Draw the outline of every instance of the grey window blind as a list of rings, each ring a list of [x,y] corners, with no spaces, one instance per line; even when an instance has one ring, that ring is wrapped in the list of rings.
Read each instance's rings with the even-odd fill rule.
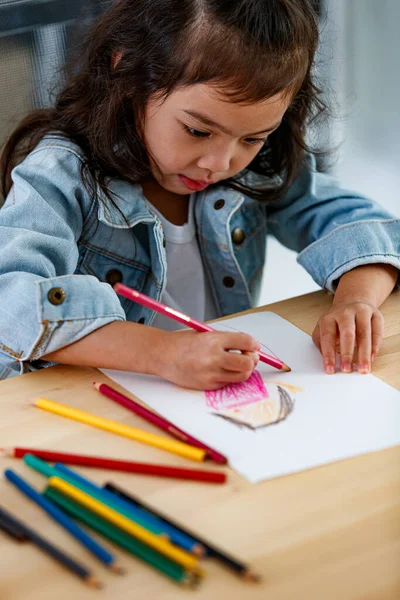
[[[54,95],[63,83],[63,65],[81,38],[83,29],[102,11],[106,9],[110,2],[102,0],[0,0],[0,147],[21,118],[34,108],[50,106],[54,99]]]

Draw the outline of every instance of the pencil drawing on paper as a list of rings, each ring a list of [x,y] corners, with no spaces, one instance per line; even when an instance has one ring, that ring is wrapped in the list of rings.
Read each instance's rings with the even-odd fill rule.
[[[256,429],[280,422],[288,417],[294,409],[295,402],[294,394],[302,389],[298,387],[280,382],[264,381],[259,371],[254,371],[246,382],[234,383],[217,390],[205,391],[206,404],[216,416],[222,417],[238,425]]]

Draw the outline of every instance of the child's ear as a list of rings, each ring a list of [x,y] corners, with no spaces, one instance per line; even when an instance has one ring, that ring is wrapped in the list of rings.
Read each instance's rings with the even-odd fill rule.
[[[114,52],[112,53],[111,66],[113,70],[116,68],[120,61],[123,56],[123,51],[121,50],[122,51]]]

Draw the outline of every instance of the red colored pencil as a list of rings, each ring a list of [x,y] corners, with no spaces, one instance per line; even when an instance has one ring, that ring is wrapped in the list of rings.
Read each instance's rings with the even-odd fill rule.
[[[128,461],[67,453],[23,447],[16,447],[14,448],[0,448],[0,455],[17,458],[21,458],[26,454],[31,454],[44,460],[51,462],[59,462],[67,464],[114,470],[164,477],[207,482],[212,483],[225,483],[227,474],[218,472],[161,465]]]
[[[148,296],[129,287],[120,283],[116,283],[113,288],[116,293],[152,310],[164,315],[193,329],[199,332],[205,332],[216,331],[212,327],[161,303]],[[262,351],[258,351],[260,361],[265,363],[281,371],[291,371],[290,367],[281,360]]]
[[[136,414],[163,430],[182,441],[193,446],[206,450],[207,456],[217,463],[223,464],[227,464],[227,458],[220,453],[206,445],[177,427],[172,423],[164,418],[152,412],[138,403],[104,383],[98,383],[94,382],[94,387],[104,395],[122,405]]]

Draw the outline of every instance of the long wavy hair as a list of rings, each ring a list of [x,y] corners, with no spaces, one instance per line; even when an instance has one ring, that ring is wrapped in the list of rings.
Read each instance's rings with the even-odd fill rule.
[[[233,177],[223,183],[259,200],[272,200],[285,192],[298,172],[306,151],[314,152],[306,143],[306,130],[311,120],[327,109],[320,91],[313,78],[313,66],[318,40],[318,20],[313,0],[116,0],[94,23],[72,64],[65,88],[57,96],[54,107],[34,111],[21,121],[4,146],[0,161],[2,193],[6,196],[12,184],[11,171],[30,152],[46,134],[54,133],[63,135],[81,147],[84,153],[81,176],[93,199],[101,202],[99,190],[118,208],[116,198],[112,198],[107,186],[108,178],[119,178],[135,184],[150,175],[150,164],[142,134],[142,127],[146,106],[154,93],[164,97],[180,87],[203,83],[213,85],[231,102],[251,104],[267,99],[282,91],[291,94],[292,100],[280,126],[246,169],[279,181],[278,185],[252,189]],[[122,57],[113,69],[116,56]]]

